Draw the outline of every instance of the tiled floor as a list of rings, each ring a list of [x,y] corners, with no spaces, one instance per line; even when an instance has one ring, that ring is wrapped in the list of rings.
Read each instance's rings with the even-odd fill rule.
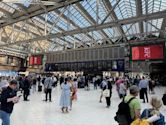
[[[25,102],[21,101],[19,104],[15,105],[14,111],[11,117],[12,118],[11,123],[12,121],[12,125],[116,125],[118,124],[114,121],[114,117],[117,109],[117,105],[119,104],[120,100],[117,96],[117,94],[114,86],[113,92],[112,103],[110,109],[107,109],[105,104],[105,100],[103,100],[103,103],[99,103],[100,90],[93,90],[87,91],[83,90],[79,90],[78,95],[78,101],[73,103],[73,109],[70,113],[66,114],[62,114],[59,105],[60,90],[58,86],[53,92],[53,101],[52,103],[48,102],[43,102],[44,97],[44,93],[37,93],[33,94],[30,96],[30,100],[29,102]],[[156,88],[156,95],[160,98],[166,88],[161,87],[163,88]],[[161,109],[165,116],[166,116],[166,107],[162,107],[162,109]],[[142,104],[142,108],[148,107],[150,105],[148,104]]]

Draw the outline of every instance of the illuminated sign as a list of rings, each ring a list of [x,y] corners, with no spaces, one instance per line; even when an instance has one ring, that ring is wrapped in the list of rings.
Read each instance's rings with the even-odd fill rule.
[[[42,56],[40,55],[37,55],[29,57],[29,65],[42,65]]]
[[[147,46],[142,46],[132,47],[132,60],[151,60],[162,59],[164,58],[163,49],[163,45],[149,45]]]

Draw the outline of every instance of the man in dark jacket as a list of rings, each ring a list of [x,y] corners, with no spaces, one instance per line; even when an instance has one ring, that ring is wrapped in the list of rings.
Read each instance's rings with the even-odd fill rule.
[[[23,82],[23,89],[24,93],[23,94],[24,98],[23,96],[24,100],[25,101],[29,101],[28,98],[28,97],[30,93],[30,83],[27,76],[26,76]]]
[[[163,104],[166,105],[166,90],[162,98]]]
[[[10,116],[13,110],[14,104],[17,103],[18,103],[20,97],[17,97],[16,95],[17,81],[13,80],[8,84],[10,85],[6,88],[4,88],[1,94],[0,103],[1,101],[0,114],[0,119],[2,119],[2,124],[5,125],[10,125]]]

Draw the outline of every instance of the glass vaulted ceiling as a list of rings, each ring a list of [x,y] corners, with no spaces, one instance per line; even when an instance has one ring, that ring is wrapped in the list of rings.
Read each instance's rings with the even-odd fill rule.
[[[102,23],[106,16],[108,17],[104,23],[114,22],[120,20],[137,17],[137,0],[120,0],[120,1],[115,8],[112,13],[108,16],[109,10],[109,7],[103,2],[104,0],[84,0],[79,3],[83,10],[80,7],[79,9],[77,3],[72,5],[49,12],[44,13],[46,14],[39,15],[27,20],[26,22],[22,21],[15,24],[17,27],[17,33],[15,33],[16,37],[19,30],[23,24],[21,23],[26,23],[22,35],[20,35],[20,40],[25,34],[30,36],[26,38],[35,38],[42,35],[47,35],[47,33],[55,34],[57,33],[61,33],[65,31],[81,30],[83,28],[89,27],[93,25],[97,25]],[[61,46],[68,44],[72,45],[74,43],[85,43],[90,41],[93,42],[104,39],[111,39],[113,42],[120,38],[124,33],[129,40],[132,36],[136,36],[141,33],[140,28],[140,22],[136,22],[133,24],[129,24],[120,26],[112,27],[106,27],[102,29],[88,32],[83,32],[74,34],[70,36],[66,35],[67,36],[62,36],[55,38],[44,40],[44,42],[48,42],[48,44],[41,44],[50,47],[50,43],[53,45],[51,50],[56,50],[57,46]],[[141,0],[141,5],[142,15],[149,14],[166,10],[166,0]],[[1,7],[0,16],[0,22],[3,22],[3,20],[9,18],[13,14],[22,11],[22,10],[19,4],[9,3],[0,2],[0,9]],[[143,28],[144,33],[146,34],[150,32],[158,37],[160,32],[158,31],[161,29],[163,22],[163,17],[158,19],[150,20],[142,22]],[[34,5],[29,4],[33,0],[28,0],[29,2],[22,5],[26,10]],[[105,0],[105,1],[109,2],[112,7],[116,5],[119,0]],[[7,35],[11,35],[12,27],[11,25],[7,27],[4,27],[10,31]],[[3,32],[3,37],[7,36]],[[38,47],[38,44],[33,44],[37,47]],[[45,19],[47,16],[47,20]],[[44,29],[46,26],[46,30]],[[16,30],[12,31],[16,32]],[[40,40],[39,43],[40,45]]]

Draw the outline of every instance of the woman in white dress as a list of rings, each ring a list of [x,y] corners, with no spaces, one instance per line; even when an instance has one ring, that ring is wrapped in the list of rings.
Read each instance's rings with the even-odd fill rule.
[[[71,101],[70,98],[71,87],[69,83],[68,84],[68,79],[66,78],[64,83],[62,83],[61,88],[62,90],[60,100],[60,104],[63,114],[64,112],[64,109],[67,109],[65,111],[68,112],[68,107],[69,107],[71,102],[69,101]]]

